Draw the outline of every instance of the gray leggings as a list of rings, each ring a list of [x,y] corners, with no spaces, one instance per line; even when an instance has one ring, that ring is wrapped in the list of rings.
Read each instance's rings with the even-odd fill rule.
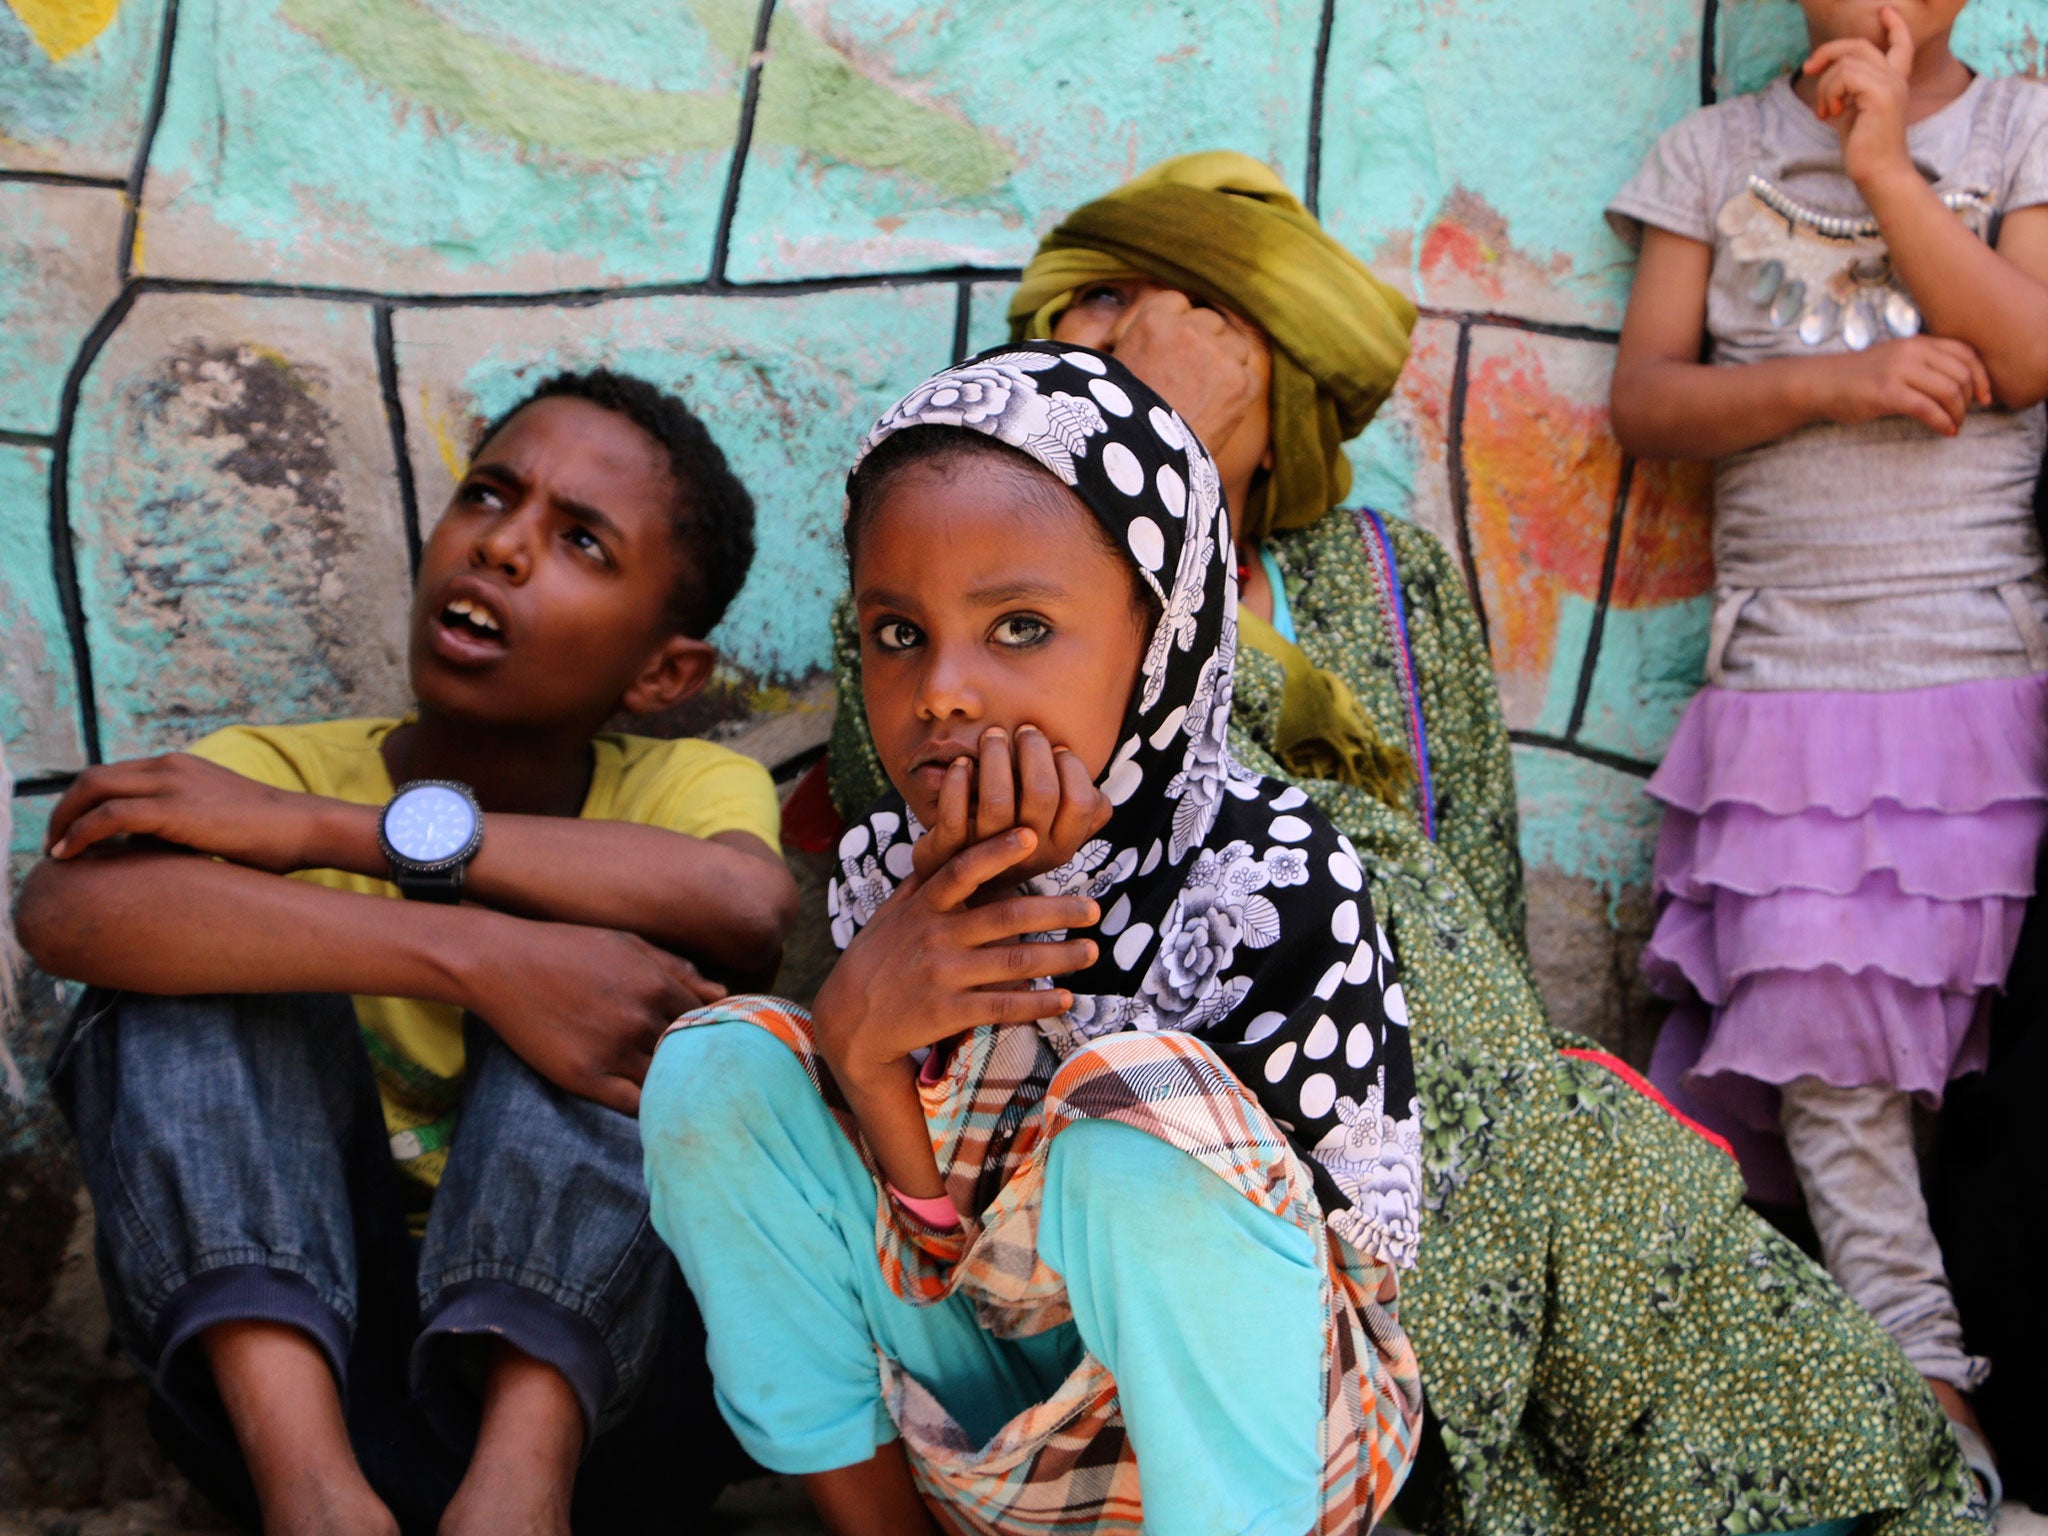
[[[1965,1353],[1961,1325],[1929,1218],[1915,1153],[1910,1096],[1886,1087],[1835,1087],[1810,1076],[1782,1086],[1781,1125],[1830,1274],[1898,1343],[1910,1362],[1924,1376],[1973,1392],[1989,1374],[1989,1361]]]

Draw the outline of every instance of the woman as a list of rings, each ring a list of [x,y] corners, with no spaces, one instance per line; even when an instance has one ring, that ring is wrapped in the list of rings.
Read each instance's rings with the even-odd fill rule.
[[[1233,517],[1244,595],[1230,747],[1248,767],[1298,784],[1356,845],[1401,971],[1424,1116],[1422,1256],[1400,1308],[1421,1363],[1431,1421],[1405,1509],[1428,1532],[1682,1532],[1823,1529],[1910,1532],[1984,1529],[1983,1505],[1932,1400],[1903,1358],[1811,1263],[1745,1211],[1734,1161],[1645,1094],[1622,1064],[1549,1025],[1528,973],[1511,759],[1486,653],[1457,571],[1436,541],[1412,526],[1332,511],[1350,486],[1342,448],[1390,392],[1405,358],[1413,308],[1338,246],[1264,165],[1221,151],[1168,161],[1072,215],[1044,241],[1009,309],[1013,330],[1110,350],[1166,396],[1213,448]],[[883,788],[860,725],[857,639],[841,611],[837,649],[841,704],[832,752],[833,796],[843,815],[858,815]]]

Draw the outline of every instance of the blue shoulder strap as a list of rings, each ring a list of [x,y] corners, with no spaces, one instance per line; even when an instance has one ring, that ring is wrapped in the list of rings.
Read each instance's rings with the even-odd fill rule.
[[[1381,596],[1398,665],[1411,749],[1417,769],[1420,810],[1426,836],[1435,840],[1434,794],[1425,723],[1417,685],[1402,588],[1397,563],[1385,523],[1375,510],[1359,507],[1354,514]]]

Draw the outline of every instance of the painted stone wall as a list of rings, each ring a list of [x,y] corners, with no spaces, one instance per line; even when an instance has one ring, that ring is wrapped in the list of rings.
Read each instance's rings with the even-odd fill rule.
[[[1633,979],[1654,818],[1639,791],[1699,675],[1710,573],[1702,473],[1627,459],[1608,432],[1603,396],[1631,264],[1599,212],[1658,131],[1707,98],[1757,86],[1801,51],[1792,0],[945,0],[0,0],[0,741],[17,776],[15,861],[23,863],[67,777],[92,760],[171,747],[226,721],[397,709],[404,701],[401,632],[410,558],[449,490],[475,426],[549,370],[604,360],[679,387],[710,421],[762,503],[761,560],[719,637],[731,662],[698,726],[754,716],[768,757],[815,740],[840,471],[854,437],[880,406],[941,362],[999,338],[1006,284],[1061,212],[1165,154],[1228,145],[1276,164],[1341,236],[1424,307],[1400,395],[1355,447],[1359,492],[1457,549],[1482,610],[1517,748],[1538,966],[1560,1019],[1641,1053],[1649,1016]],[[1957,47],[1990,71],[2043,71],[2048,0],[1975,0]],[[0,1173],[50,1144],[30,1037],[22,1040],[25,1093],[0,1099]],[[48,1244],[7,1242],[0,1305],[44,1270]]]
[[[1423,303],[1415,357],[1396,403],[1355,447],[1361,492],[1458,549],[1482,608],[1518,749],[1540,953],[1562,1013],[1601,1034],[1626,1017],[1627,954],[1605,935],[1638,927],[1650,818],[1638,788],[1697,679],[1709,569],[1701,471],[1626,460],[1608,433],[1602,400],[1630,264],[1598,212],[1656,132],[1707,96],[1755,86],[1799,50],[1791,0],[1133,0],[1113,7],[971,0],[693,0],[671,7],[535,0],[5,0],[0,21],[0,738],[20,779],[17,844],[29,844],[64,778],[93,759],[165,748],[229,720],[393,708],[403,700],[401,625],[409,556],[443,500],[475,426],[548,369],[603,359],[681,387],[712,422],[763,502],[762,560],[719,638],[732,662],[717,714],[796,701],[826,656],[822,612],[841,575],[831,532],[846,447],[877,406],[941,361],[998,338],[1006,280],[1062,210],[1164,154],[1224,144],[1267,158],[1304,189],[1333,229]],[[1977,0],[1958,45],[1992,70],[2040,69],[2048,21],[2044,0]]]

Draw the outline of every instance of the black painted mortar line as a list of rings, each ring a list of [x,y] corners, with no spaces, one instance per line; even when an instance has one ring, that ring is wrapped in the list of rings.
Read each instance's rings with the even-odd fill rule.
[[[949,285],[962,282],[1017,281],[1023,269],[956,266],[915,271],[716,284],[708,280],[647,283],[606,288],[520,292],[488,291],[475,293],[412,294],[338,285],[298,284],[253,280],[185,278],[150,276],[132,280],[139,291],[150,293],[184,293],[312,300],[322,302],[389,305],[394,310],[484,308],[589,307],[623,300],[666,297],[775,298],[843,291]]]
[[[950,361],[955,362],[965,359],[970,342],[973,283],[961,279],[956,288],[954,329]]]
[[[0,428],[0,445],[4,445],[35,449],[48,449],[54,447],[55,441],[54,434],[41,434],[4,428]]]
[[[1572,707],[1564,734],[1567,739],[1576,740],[1583,724],[1603,637],[1623,540],[1636,463],[1634,457],[1625,454],[1622,460],[1618,486],[1610,523],[1598,591]]]
[[[99,710],[70,520],[69,471],[74,427],[84,377],[107,342],[128,314],[138,293],[137,283],[127,283],[88,333],[72,363],[61,392],[49,488],[50,529],[53,575],[67,635],[72,651],[82,739],[89,763],[101,762]]]
[[[1419,318],[1454,321],[1463,324],[1513,330],[1533,334],[1612,345],[1618,343],[1620,330],[1565,322],[1552,322],[1495,311],[1469,311],[1425,306],[1417,308]]]
[[[1479,580],[1468,517],[1469,484],[1463,457],[1463,420],[1466,406],[1470,357],[1471,329],[1469,321],[1460,316],[1446,425],[1446,465],[1452,501],[1453,520],[1464,577],[1482,636],[1490,654],[1490,625]]]
[[[117,260],[117,275],[124,284],[133,276],[133,251],[140,219],[142,197],[148,164],[165,107],[179,14],[179,0],[165,0],[152,92],[135,158],[125,185],[125,203]]]
[[[750,150],[775,0],[760,0],[752,45],[748,55],[736,139],[714,233],[710,281],[715,289],[725,286],[730,238],[744,173]]]
[[[16,183],[105,190],[125,192],[129,182],[123,178],[94,176],[72,173],[0,168],[0,184]]]
[[[1309,131],[1304,180],[1304,202],[1311,215],[1319,215],[1322,125],[1325,100],[1327,69],[1333,31],[1336,0],[1323,0],[1315,51],[1309,112]]]
[[[1718,96],[1716,78],[1719,8],[1718,0],[1703,0],[1701,44],[1700,95],[1702,107],[1715,104]]]
[[[58,794],[66,790],[78,775],[70,772],[59,772],[32,776],[15,781],[12,791],[12,798],[18,800],[37,796]]]
[[[401,498],[401,510],[410,571],[416,579],[422,546],[416,486],[409,451],[406,419],[399,384],[390,304],[379,304],[373,308],[373,332],[380,390],[394,454],[395,470]]]
[[[1512,729],[1507,733],[1512,744],[1550,750],[1580,758],[1633,777],[1647,779],[1655,771],[1655,765],[1581,742],[1568,740],[1528,730]]]

